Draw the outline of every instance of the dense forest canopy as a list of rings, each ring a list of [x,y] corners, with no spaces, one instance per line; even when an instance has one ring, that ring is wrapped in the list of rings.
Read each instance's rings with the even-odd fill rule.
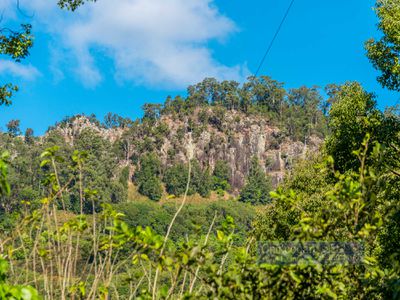
[[[189,87],[187,97],[168,97],[164,104],[145,104],[143,119],[133,120],[109,113],[101,123],[95,116],[78,116],[68,117],[51,127],[43,137],[35,136],[31,128],[21,133],[19,120],[11,120],[0,135],[0,299],[329,299],[398,299],[400,294],[400,117],[398,107],[389,107],[384,111],[378,110],[375,96],[356,82],[327,86],[325,100],[315,86],[286,90],[283,84],[266,76],[252,77],[242,84],[209,78]],[[367,57],[382,74],[378,79],[383,86],[397,91],[399,87],[398,73],[400,5],[398,0],[378,0],[376,6],[382,38],[378,41],[371,40],[366,43]],[[32,44],[29,25],[24,25],[22,31],[1,33],[1,53],[17,60],[27,57]],[[9,105],[15,86],[7,84],[1,89],[0,104]],[[86,1],[58,1],[59,7],[74,11]],[[284,172],[284,180],[273,181],[273,174]]]

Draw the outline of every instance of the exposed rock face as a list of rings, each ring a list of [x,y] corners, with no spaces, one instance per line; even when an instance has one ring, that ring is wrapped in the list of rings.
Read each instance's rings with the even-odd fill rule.
[[[224,160],[228,162],[231,170],[231,186],[237,189],[243,186],[246,177],[249,171],[250,162],[253,156],[257,156],[266,173],[270,176],[274,185],[277,185],[283,178],[285,173],[293,164],[296,159],[304,157],[308,151],[317,151],[323,140],[315,136],[311,136],[308,140],[307,145],[301,142],[291,140],[290,137],[282,137],[281,131],[276,127],[269,125],[267,120],[253,116],[248,116],[235,112],[229,112],[225,117],[221,126],[222,130],[208,124],[200,133],[197,137],[193,138],[195,159],[199,161],[202,166],[208,166],[213,170],[218,160]],[[164,117],[159,121],[166,123],[170,129],[169,135],[165,138],[164,143],[159,154],[164,165],[170,164],[171,160],[167,154],[171,148],[180,149],[176,155],[179,161],[187,161],[187,156],[185,153],[190,136],[193,136],[193,132],[188,131],[185,135],[179,147],[174,147],[173,142],[179,129],[185,127],[186,120],[177,121],[176,119],[169,117]],[[210,108],[209,115],[214,114]]]
[[[66,142],[72,146],[74,143],[74,138],[78,135],[85,129],[90,129],[95,132],[99,134],[104,138],[114,142],[122,137],[123,129],[119,128],[111,129],[103,128],[91,122],[86,116],[80,116],[73,119],[73,121],[67,123],[62,126],[58,126],[55,130],[59,131],[64,138],[65,138]]]
[[[313,136],[309,137],[306,144],[299,141],[294,141],[289,137],[285,137],[279,129],[273,126],[264,118],[246,115],[233,111],[218,113],[211,108],[198,110],[191,116],[178,117],[169,115],[163,116],[152,124],[152,126],[140,124],[128,129],[108,129],[100,128],[84,118],[78,118],[66,128],[60,129],[65,138],[68,142],[73,143],[73,137],[83,129],[88,127],[113,142],[122,142],[126,147],[125,164],[132,163],[128,158],[133,156],[140,157],[144,151],[143,143],[155,142],[154,149],[158,154],[165,168],[177,161],[186,162],[191,155],[204,167],[209,167],[213,170],[217,161],[222,160],[228,162],[231,170],[231,186],[235,189],[241,188],[249,171],[250,161],[253,156],[257,156],[266,173],[270,175],[274,185],[278,184],[283,178],[286,170],[290,169],[296,159],[304,157],[308,151],[317,151],[323,139]],[[155,134],[156,129],[162,125],[168,130],[159,137]]]

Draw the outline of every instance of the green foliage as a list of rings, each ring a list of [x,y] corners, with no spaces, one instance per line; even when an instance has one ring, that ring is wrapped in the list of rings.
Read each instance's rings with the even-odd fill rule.
[[[215,215],[218,215],[215,221],[216,227],[222,224],[226,216],[231,216],[235,219],[236,225],[236,232],[242,242],[246,240],[247,234],[252,228],[252,222],[256,214],[254,207],[250,205],[235,201],[228,200],[226,201],[220,201],[197,204],[187,204],[179,215],[173,228],[172,227],[171,240],[176,242],[182,240],[187,236],[193,236],[201,234],[207,234],[210,225]],[[161,235],[165,233],[168,226],[176,210],[174,203],[166,203],[162,205],[151,202],[130,202],[121,204],[115,206],[116,210],[124,214],[123,220],[129,225],[133,227],[140,225],[144,227],[149,226],[157,233]]]
[[[167,169],[164,175],[163,180],[165,184],[167,193],[169,194],[179,196],[184,194],[189,176],[188,173],[189,172],[188,167],[181,163],[174,165]],[[188,193],[188,195],[192,194],[193,193],[190,189]]]
[[[152,177],[147,178],[147,180],[140,183],[138,189],[141,194],[148,197],[149,199],[157,201],[161,199],[162,193],[162,188],[160,179],[154,176],[150,176]]]
[[[290,89],[287,100],[287,105],[281,108],[281,119],[288,135],[296,140],[306,141],[312,135],[323,137],[327,134],[327,128],[326,119],[320,107],[323,102],[323,98],[319,93],[316,88],[308,88],[304,86],[297,89]]]
[[[7,151],[0,158],[0,194],[1,200],[0,249],[8,260],[0,256],[0,299],[38,299],[39,292],[47,299],[344,299],[398,299],[400,294],[400,266],[399,262],[400,218],[398,201],[400,196],[400,118],[393,110],[382,113],[377,110],[373,95],[365,92],[358,83],[328,87],[329,100],[324,103],[316,89],[303,87],[286,91],[281,83],[263,76],[251,78],[241,86],[233,81],[219,82],[211,77],[190,87],[187,98],[168,98],[165,105],[146,105],[142,124],[122,121],[115,115],[106,116],[106,127],[129,127],[122,141],[113,145],[89,127],[75,133],[69,145],[58,130],[50,131],[42,141],[36,143],[31,132],[25,133],[25,141],[19,138],[19,123],[10,124],[9,134],[0,134],[0,146]],[[191,161],[191,173],[184,163],[171,166],[163,176],[159,159],[153,152],[169,134],[169,127],[160,120],[163,114],[171,114],[187,121],[180,129],[181,140],[189,130],[198,138],[203,128],[212,126],[229,136],[233,133],[225,132],[230,110],[239,110],[244,113],[261,115],[295,139],[305,141],[312,135],[324,136],[327,130],[325,113],[330,106],[329,127],[330,135],[326,141],[323,153],[301,161],[276,191],[270,193],[270,184],[256,158],[252,158],[249,176],[238,201],[222,201],[177,207],[172,201],[163,205],[151,202],[124,203],[129,177],[129,167],[120,168],[121,160],[138,162],[135,179],[141,193],[154,200],[160,199],[162,193],[161,176],[169,193],[179,195],[184,193],[190,176],[189,192],[207,196],[211,189],[228,189],[230,170],[225,162],[217,162],[213,175],[196,161]],[[355,263],[350,261],[326,263],[323,252],[312,260],[300,259],[290,264],[262,261],[259,245],[265,240],[288,241],[300,246],[310,241],[339,241],[364,245],[362,261]],[[377,1],[377,10],[384,37],[378,42],[370,41],[367,45],[369,58],[382,73],[380,82],[391,89],[399,90],[398,53],[399,9],[398,0]],[[1,36],[2,53],[17,59],[27,57],[30,44],[30,27],[24,27],[25,32]],[[8,85],[0,89],[0,104],[8,104],[14,86]],[[74,11],[86,0],[62,0],[57,3],[62,7]],[[72,123],[67,118],[59,127],[68,128]],[[214,135],[211,143],[219,143],[222,137]],[[132,152],[131,145],[137,147],[136,153]],[[266,204],[256,208],[250,204]],[[253,223],[255,210],[259,213]],[[27,284],[35,285],[38,292]]]
[[[269,202],[270,198],[269,194],[272,188],[270,183],[260,165],[257,157],[252,157],[251,164],[249,174],[245,185],[241,191],[239,201],[247,203],[256,204],[265,204]]]
[[[159,179],[161,170],[161,164],[158,158],[155,153],[151,153],[143,156],[140,160],[140,170],[136,172],[135,176],[135,180],[138,186],[138,189],[141,194],[146,196],[153,200],[160,200],[162,195],[162,191],[161,180]]]
[[[198,193],[199,194],[203,197],[208,197],[212,188],[212,179],[208,167],[203,170],[202,170],[198,162],[194,160],[192,160],[192,164],[191,179],[190,186],[193,191]]]
[[[2,28],[0,35],[0,54],[5,55],[10,57],[17,62],[19,62],[24,59],[29,55],[29,51],[33,44],[33,38],[31,34],[31,25],[27,24],[21,24],[21,31],[16,31],[6,28]],[[0,87],[0,105],[10,105],[13,93],[18,91],[18,86],[8,83]]]
[[[21,30],[14,30],[5,27],[0,30],[0,55],[5,55],[10,57],[17,62],[18,62],[30,55],[30,50],[33,46],[34,39],[32,33],[32,28],[31,24],[21,24]],[[18,92],[19,88],[11,83],[8,83],[0,86],[0,105],[9,105],[12,103],[11,98],[14,92]],[[89,1],[94,2],[97,0],[58,0],[58,4],[60,8],[75,11],[80,6]],[[19,6],[19,0],[15,5]]]
[[[218,162],[217,160],[213,173],[213,178],[212,176],[213,182],[213,189],[217,191],[228,191],[230,190],[230,186],[229,182],[231,173],[230,167],[226,161],[219,160]]]
[[[0,159],[0,196],[7,195],[11,194],[10,193],[10,186],[7,180],[8,170],[7,165],[7,161],[9,157],[9,156],[8,152],[5,152],[1,154]]]
[[[6,125],[8,133],[10,136],[15,137],[21,134],[20,125],[20,120],[10,120]]]
[[[188,182],[189,174],[189,170],[188,166],[182,163],[179,163],[174,165],[167,169],[164,175],[163,180],[165,184],[167,192],[172,195],[179,196],[185,193]],[[197,161],[193,160],[191,161],[192,166],[190,174],[190,182],[188,191],[188,195],[191,195],[197,193],[204,197],[208,197],[212,188],[212,178],[208,169],[209,168],[202,169]]]
[[[34,132],[32,128],[28,128],[25,130],[24,141],[29,144],[33,144],[34,142]]]
[[[16,92],[19,90],[18,86],[16,86],[10,83],[9,83],[0,87],[0,105],[7,105],[5,106],[11,105],[11,98],[14,92]]]
[[[98,0],[58,0],[58,4],[60,7],[60,8],[69,10],[74,11],[86,2],[95,2]]]
[[[142,108],[144,113],[143,118],[144,121],[147,121],[152,123],[156,121],[159,118],[161,109],[161,104],[157,104],[145,103]]]
[[[378,29],[382,32],[383,36],[378,40],[370,39],[366,44],[367,56],[375,68],[380,71],[381,75],[377,79],[382,86],[392,90],[400,91],[400,65],[399,61],[400,53],[400,42],[398,37],[400,36],[400,28],[399,24],[400,20],[400,5],[399,0],[376,0],[376,12],[379,19]]]
[[[116,128],[126,128],[130,126],[134,122],[128,118],[124,118],[116,114],[110,112],[106,114],[104,118],[104,125],[105,127],[110,129],[111,128],[115,129]]]
[[[274,200],[263,209],[256,219],[254,226],[254,233],[258,240],[280,240],[285,241],[289,240],[301,217],[301,212],[312,214],[325,204],[324,195],[333,188],[335,182],[330,159],[325,159],[321,153],[317,153],[297,162],[293,170],[287,176],[284,181],[273,194],[276,198],[276,193],[281,194],[290,195],[292,201],[286,201]]]
[[[125,214],[118,213],[112,206],[103,204],[101,214],[71,216],[61,221],[53,211],[58,199],[63,199],[61,193],[69,184],[57,183],[57,174],[65,160],[61,159],[59,147],[48,148],[43,155],[43,168],[49,168],[45,184],[48,195],[41,200],[43,207],[22,216],[19,229],[11,233],[19,238],[6,241],[14,265],[25,269],[26,283],[31,275],[36,285],[38,278],[45,278],[40,291],[48,298],[54,298],[55,293],[86,299],[92,297],[126,298],[130,296],[140,298],[178,298],[183,295],[188,298],[203,299],[213,298],[222,299],[295,299],[356,298],[381,299],[396,298],[399,288],[397,283],[399,272],[397,260],[399,254],[396,238],[384,241],[389,232],[397,235],[397,220],[393,222],[397,206],[398,189],[389,191],[395,176],[382,167],[385,159],[384,150],[367,135],[353,155],[359,160],[359,171],[347,170],[343,173],[334,171],[332,157],[325,161],[318,157],[301,163],[286,182],[284,188],[272,193],[273,202],[259,210],[265,222],[259,217],[255,224],[259,229],[251,226],[256,207],[236,201],[227,201],[184,206],[178,215],[174,202],[161,205],[149,202],[117,204],[116,208]],[[300,244],[307,241],[341,241],[365,244],[365,252],[363,264],[337,263],[326,264],[319,256],[312,261],[302,260],[292,264],[276,264],[257,260],[256,246],[265,239],[293,241]],[[82,152],[74,151],[70,168],[72,179],[78,183],[82,180],[79,171],[89,158]],[[143,173],[139,178],[160,173],[156,157],[147,154],[140,162]],[[266,181],[257,159],[253,158],[249,182],[260,184]],[[39,270],[31,258],[31,253],[37,253],[45,268]],[[95,192],[84,189],[84,197],[89,203]],[[57,277],[64,280],[50,280],[54,273],[50,273],[52,266]],[[161,235],[171,229],[169,240]],[[199,166],[193,163],[194,174]],[[82,268],[88,273],[81,275]],[[171,228],[171,219],[176,220]],[[191,277],[187,274],[198,274]]]
[[[252,76],[242,85],[233,81],[224,81],[220,82],[213,78],[206,78],[202,82],[188,87],[188,95],[186,99],[179,97],[172,99],[168,97],[162,109],[157,106],[145,106],[145,115],[150,116],[146,119],[155,119],[160,115],[165,115],[169,114],[189,117],[188,125],[193,133],[198,135],[198,131],[207,123],[224,133],[224,125],[228,111],[233,110],[241,112],[247,115],[260,115],[267,118],[273,124],[281,128],[287,135],[296,140],[306,141],[312,135],[323,137],[327,134],[326,116],[323,110],[324,102],[316,87],[311,88],[303,87],[286,91],[282,83],[274,80],[267,76],[256,77]],[[192,117],[198,107],[198,121],[194,122]],[[212,105],[213,110],[206,110]]]
[[[28,133],[24,140],[19,138],[14,138],[7,134],[0,135],[0,146],[12,154],[9,167],[9,181],[12,191],[8,197],[0,202],[0,209],[10,213],[23,207],[23,203],[29,203],[29,206],[38,207],[40,199],[46,192],[43,188],[43,184],[47,179],[50,170],[55,166],[58,172],[59,186],[69,183],[68,188],[64,195],[63,202],[67,209],[75,212],[79,211],[80,201],[79,189],[77,188],[78,182],[71,182],[70,169],[67,164],[73,165],[73,171],[82,175],[82,183],[89,189],[98,189],[97,209],[100,209],[100,203],[119,203],[127,200],[127,187],[129,172],[122,175],[122,168],[118,162],[118,156],[110,142],[106,140],[95,131],[85,128],[74,136],[74,147],[68,144],[58,130],[50,131],[42,140],[35,142],[34,138]],[[79,168],[73,160],[74,151],[81,153],[86,153],[86,158]],[[51,149],[49,156],[45,160],[44,164],[40,168],[40,154],[46,149]],[[91,213],[91,207],[84,203],[84,212]],[[61,200],[58,205],[62,205]],[[57,145],[58,149],[53,148]],[[54,166],[52,160],[54,158]]]
[[[139,183],[146,180],[148,178],[152,176],[159,176],[161,172],[161,163],[159,159],[155,153],[151,153],[145,155],[141,157],[140,162],[140,170],[136,172],[135,177],[136,182]]]
[[[293,292],[303,295],[310,295],[323,287],[333,297],[373,298],[373,299],[397,297],[398,287],[393,281],[398,275],[396,242],[392,238],[386,243],[379,237],[385,223],[392,223],[391,218],[390,207],[394,208],[390,202],[380,196],[382,191],[386,190],[388,186],[380,180],[388,175],[377,171],[383,158],[380,145],[370,146],[370,138],[367,134],[359,150],[353,152],[359,160],[359,171],[349,171],[344,174],[335,171],[334,176],[336,183],[333,184],[328,171],[334,160],[328,158],[325,164],[317,163],[314,171],[303,170],[303,174],[296,174],[296,178],[290,180],[287,186],[295,189],[282,189],[272,193],[274,200],[273,205],[265,210],[266,214],[257,221],[256,226],[262,225],[262,239],[305,241],[314,241],[319,240],[363,243],[365,248],[363,265],[333,264],[309,265],[320,278],[320,283],[313,281],[309,282],[305,274],[298,276],[302,269],[300,263],[291,270],[292,276],[297,282]],[[378,259],[381,255],[379,241],[382,241],[386,250],[391,249],[385,252],[388,269],[378,263]],[[312,179],[312,174],[321,174],[325,181],[311,181],[308,185],[304,179]],[[308,198],[311,196],[318,201],[315,206]],[[321,201],[317,200],[321,196]]]
[[[33,38],[31,34],[31,29],[32,29],[31,25],[27,24],[21,24],[21,31],[14,31],[6,29],[3,29],[2,32],[7,32],[8,30],[9,35],[0,34],[0,54],[7,55],[9,56],[17,62],[20,62],[20,60],[25,58],[29,55],[29,51],[33,44]]]
[[[249,106],[249,104],[254,104],[256,107],[256,109],[265,109],[273,114],[280,114],[283,105],[285,100],[286,91],[283,87],[283,83],[273,80],[267,76],[260,76],[259,78],[252,76],[248,78],[248,81],[243,86],[243,92],[245,96],[242,102],[244,106]]]
[[[382,117],[380,112],[376,108],[376,103],[372,94],[368,93],[356,82],[351,82],[344,85],[335,90],[332,94],[332,98],[329,102],[333,103],[329,113],[329,127],[331,132],[329,137],[326,142],[327,153],[333,156],[335,162],[335,166],[342,171],[351,168],[355,170],[359,167],[359,162],[352,152],[355,149],[359,148],[364,138],[367,133],[373,133],[373,138],[379,138],[377,134],[378,128],[381,122]]]
[[[37,290],[30,286],[21,286],[17,285],[15,286],[7,284],[6,280],[7,276],[7,273],[9,269],[9,264],[4,258],[0,257],[0,299],[21,300],[40,300],[40,298]]]

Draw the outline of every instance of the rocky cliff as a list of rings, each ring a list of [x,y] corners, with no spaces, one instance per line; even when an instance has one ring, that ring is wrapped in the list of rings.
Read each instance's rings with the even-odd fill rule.
[[[198,109],[190,116],[174,114],[163,115],[156,119],[141,122],[137,121],[127,128],[115,128],[107,129],[92,123],[85,117],[76,118],[70,123],[64,124],[63,128],[56,128],[64,137],[67,142],[73,145],[74,139],[83,129],[88,128],[115,144],[121,149],[121,164],[129,165],[134,174],[135,162],[143,153],[154,151],[158,154],[165,168],[177,161],[185,162],[192,156],[204,167],[208,167],[212,170],[218,160],[223,160],[229,163],[231,171],[231,186],[235,189],[242,188],[249,170],[250,161],[253,156],[258,157],[264,170],[271,178],[274,185],[280,182],[295,160],[304,157],[309,152],[317,151],[323,140],[316,136],[310,136],[304,141],[295,141],[290,136],[286,136],[278,127],[274,126],[264,117],[243,114],[236,111],[220,110],[208,107],[203,109]]]

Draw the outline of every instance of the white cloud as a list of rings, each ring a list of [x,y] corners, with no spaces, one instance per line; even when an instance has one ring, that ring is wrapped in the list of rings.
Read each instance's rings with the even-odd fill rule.
[[[36,68],[31,65],[25,65],[11,61],[7,60],[0,60],[0,74],[3,75],[9,75],[22,78],[26,80],[33,80],[40,75],[40,73]]]
[[[189,84],[199,81],[206,77],[241,80],[247,72],[245,65],[225,66],[213,58],[211,49],[207,46],[209,42],[215,40],[222,42],[237,31],[234,22],[219,12],[212,0],[100,0],[94,4],[89,3],[74,13],[62,12],[46,0],[21,1],[22,5],[35,12],[35,20],[43,25],[45,29],[55,35],[56,44],[60,49],[55,52],[63,52],[69,62],[66,66],[74,69],[86,86],[94,86],[102,81],[102,73],[93,51],[100,52],[113,60],[115,68],[115,78],[120,81],[127,81],[139,84],[176,88],[182,88]]]

